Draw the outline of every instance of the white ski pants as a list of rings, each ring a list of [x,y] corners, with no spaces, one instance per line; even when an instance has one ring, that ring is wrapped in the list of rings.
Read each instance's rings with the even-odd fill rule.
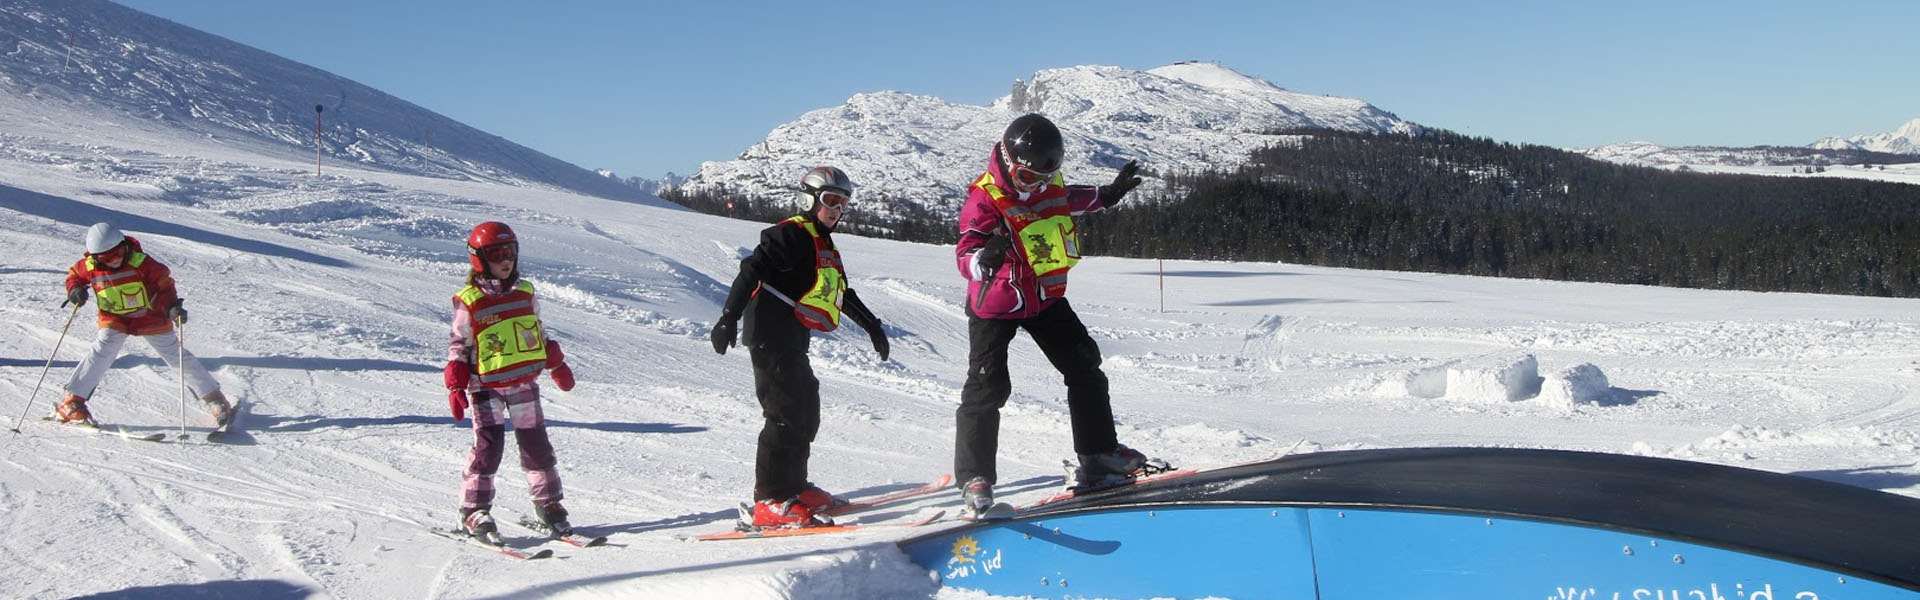
[[[88,354],[80,360],[66,386],[68,394],[89,398],[119,354],[129,335],[116,329],[101,327]],[[195,398],[199,399],[221,388],[193,353],[182,350],[177,333],[167,332],[141,336],[172,370],[180,371],[184,360],[184,377]]]

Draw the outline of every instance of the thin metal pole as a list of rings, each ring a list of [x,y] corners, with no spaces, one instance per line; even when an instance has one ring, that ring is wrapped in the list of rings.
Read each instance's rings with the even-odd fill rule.
[[[62,328],[53,350],[33,391],[25,408],[20,416],[16,421],[16,425],[12,430],[16,435],[21,432],[20,426],[31,409],[37,396],[37,391],[41,387],[55,357],[66,336],[68,329],[81,308],[81,304],[75,304],[73,309]]]
[[[186,425],[186,410],[188,391],[184,370],[184,321],[177,324],[178,331],[176,336],[178,352],[176,362],[176,366],[179,377],[181,394],[180,407],[180,429],[179,438],[184,440],[187,436],[185,431]]]
[[[324,106],[318,104],[315,106],[316,112],[315,147],[316,149],[316,177],[321,174],[322,123],[321,116]]]

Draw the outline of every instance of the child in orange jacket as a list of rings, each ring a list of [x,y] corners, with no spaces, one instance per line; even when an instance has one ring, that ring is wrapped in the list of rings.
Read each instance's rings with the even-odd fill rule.
[[[97,296],[99,330],[88,354],[79,363],[66,385],[67,396],[55,409],[54,417],[63,422],[97,426],[86,404],[129,336],[138,336],[147,342],[169,366],[180,370],[191,392],[203,401],[221,426],[231,419],[233,410],[217,383],[194,355],[185,350],[173,327],[185,324],[188,317],[167,266],[143,252],[139,243],[105,222],[92,225],[86,236],[86,255],[71,267],[65,283],[69,301],[77,307],[87,301],[89,289]]]

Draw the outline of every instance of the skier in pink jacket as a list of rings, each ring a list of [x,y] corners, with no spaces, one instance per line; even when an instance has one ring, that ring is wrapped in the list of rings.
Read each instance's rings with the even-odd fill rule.
[[[1075,452],[1079,459],[1075,487],[1096,487],[1131,478],[1150,464],[1146,456],[1118,442],[1099,348],[1065,298],[1069,270],[1080,260],[1079,237],[1072,217],[1116,205],[1140,182],[1137,162],[1126,162],[1111,185],[1067,186],[1059,172],[1064,156],[1064,141],[1058,128],[1042,115],[1030,114],[1014,119],[992,151],[986,172],[972,183],[960,216],[956,258],[959,271],[969,281],[966,303],[969,320],[969,369],[956,417],[955,471],[970,517],[990,517],[1000,410],[1012,393],[1007,367],[1008,345],[1019,330],[1025,329],[1065,380]]]

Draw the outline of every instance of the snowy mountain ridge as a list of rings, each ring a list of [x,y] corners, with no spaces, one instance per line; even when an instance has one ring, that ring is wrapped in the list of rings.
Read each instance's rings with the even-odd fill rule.
[[[1737,167],[1804,166],[1871,163],[1875,164],[1920,163],[1920,156],[1913,156],[1910,161],[1901,156],[1871,156],[1875,153],[1886,155],[1920,155],[1920,119],[1915,119],[1889,133],[1848,138],[1828,137],[1804,147],[1759,146],[1742,148],[1703,146],[1669,147],[1646,141],[1632,141],[1570,151],[1601,160],[1624,164],[1661,167]]]
[[[1855,136],[1844,138],[1836,136],[1824,138],[1814,143],[1810,147],[1821,149],[1851,149],[1904,154],[1920,154],[1920,117],[1903,124],[1892,132],[1872,135]]]
[[[791,195],[798,176],[811,166],[832,165],[846,170],[869,200],[862,208],[882,215],[899,214],[903,204],[945,215],[954,214],[969,182],[985,168],[987,153],[1008,122],[1022,113],[1039,112],[1056,121],[1067,139],[1066,175],[1070,183],[1105,183],[1126,160],[1139,159],[1150,173],[1227,168],[1244,160],[1252,150],[1286,141],[1280,130],[1307,127],[1408,134],[1421,128],[1358,99],[1297,93],[1214,63],[1187,62],[1141,71],[1109,66],[1080,66],[1042,70],[1013,84],[1011,92],[984,106],[954,104],[935,97],[888,91],[856,94],[840,106],[811,111],[770,131],[766,138],[729,161],[708,161],[678,189],[691,193],[720,190],[770,199]]]
[[[10,49],[0,63],[0,111],[43,126],[50,133],[32,137],[54,138],[74,127],[122,127],[151,132],[182,129],[203,142],[248,145],[264,152],[315,160],[316,106],[322,108],[319,141],[322,162],[349,162],[372,168],[445,178],[542,184],[607,198],[642,198],[637,189],[475,128],[340,76],[103,0],[11,0],[0,4],[0,48]],[[49,122],[44,114],[86,114],[85,122]],[[147,149],[164,153],[176,148],[156,144]]]

